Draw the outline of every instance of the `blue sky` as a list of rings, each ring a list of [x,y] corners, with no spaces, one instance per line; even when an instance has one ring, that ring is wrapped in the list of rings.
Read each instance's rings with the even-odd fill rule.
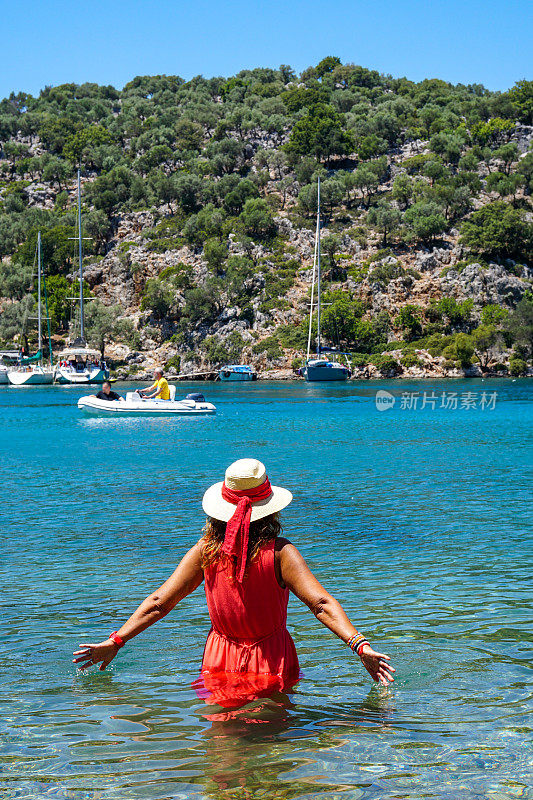
[[[0,0],[2,43],[0,49],[0,98],[12,91],[26,91],[36,95],[45,85],[90,81],[119,87],[138,74],[176,74],[188,79],[196,75],[231,75],[245,68],[290,64],[298,72],[327,55],[338,55],[345,64],[351,62],[416,81],[433,76],[457,83],[482,83],[490,89],[505,90],[522,78],[532,79],[533,3],[529,0],[426,0],[377,0],[342,2],[335,0],[294,0],[262,2],[235,0],[173,0],[88,0],[76,3],[59,0]]]

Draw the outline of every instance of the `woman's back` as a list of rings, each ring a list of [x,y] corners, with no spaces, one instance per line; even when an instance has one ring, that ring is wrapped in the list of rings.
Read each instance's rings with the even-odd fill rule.
[[[231,639],[248,639],[257,640],[265,638],[286,625],[289,590],[280,586],[276,578],[275,567],[275,540],[273,539],[261,547],[257,555],[248,565],[244,580],[240,584],[233,576],[229,559],[222,557],[205,569],[205,592],[213,630],[222,635]]]
[[[215,701],[223,705],[231,705],[235,702],[244,702],[254,696],[260,696],[265,692],[285,688],[299,678],[299,664],[294,644],[286,627],[287,610],[289,590],[281,588],[276,579],[275,566],[275,538],[260,548],[256,557],[249,563],[242,583],[235,579],[228,558],[220,558],[204,569],[205,589],[212,626],[205,648],[202,666],[203,684]]]

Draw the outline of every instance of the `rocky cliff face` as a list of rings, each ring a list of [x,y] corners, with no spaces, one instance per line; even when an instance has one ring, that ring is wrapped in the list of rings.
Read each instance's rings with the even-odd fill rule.
[[[335,281],[333,287],[347,292],[365,304],[369,319],[383,312],[393,316],[404,306],[412,304],[424,309],[444,297],[452,297],[459,303],[470,298],[473,302],[472,319],[479,321],[481,308],[489,304],[512,310],[533,284],[533,270],[525,265],[463,263],[464,250],[455,231],[431,250],[414,250],[387,255],[373,263],[368,275],[357,281],[347,273],[345,280]],[[117,362],[117,375],[145,379],[156,364],[166,364],[181,352],[179,372],[174,365],[168,368],[169,375],[199,373],[214,369],[214,365],[198,351],[187,355],[171,341],[161,342],[153,327],[165,337],[172,336],[173,325],[154,321],[150,308],[140,311],[140,302],[147,279],[159,276],[164,270],[185,264],[190,268],[194,284],[203,288],[213,276],[202,256],[188,246],[162,253],[153,253],[147,249],[143,231],[152,227],[154,218],[145,212],[127,214],[119,219],[116,236],[104,258],[86,268],[86,278],[94,294],[107,305],[118,305],[142,335],[137,349],[121,343],[110,343],[107,348],[108,357]],[[273,335],[280,326],[297,325],[307,319],[314,244],[314,233],[306,228],[297,228],[284,216],[277,216],[276,221],[280,231],[292,248],[299,265],[293,286],[286,293],[284,307],[267,314],[260,312],[261,302],[276,299],[269,295],[263,275],[257,274],[249,278],[256,312],[252,322],[241,319],[242,308],[225,304],[213,322],[192,333],[198,346],[207,336],[215,336],[223,343],[237,331],[243,339],[242,361],[251,364],[262,377],[295,378],[292,361],[305,353],[294,348],[283,348],[277,357],[253,347]],[[402,374],[411,377],[464,375],[464,370],[445,365],[446,358],[432,356],[424,348],[415,350],[421,365],[404,368]],[[341,241],[344,256],[342,266],[346,273],[364,263],[376,252],[376,247],[363,248],[347,235]],[[400,268],[404,272],[386,284],[373,279],[373,272],[387,266]],[[362,367],[352,366],[356,377],[382,377],[380,369],[372,364]],[[268,249],[256,244],[252,253],[253,261],[268,258]],[[230,240],[229,254],[243,255],[242,244]],[[509,353],[503,348],[496,359],[499,365],[508,363]],[[400,360],[401,350],[389,349],[390,356]],[[391,330],[387,339],[392,344],[398,335]],[[470,375],[481,374],[475,366],[466,371]],[[123,242],[129,242],[126,253],[120,249]],[[327,228],[322,231],[323,238],[330,234]]]
[[[145,211],[117,211],[111,219],[111,230],[99,256],[88,257],[84,275],[94,297],[114,308],[117,318],[130,321],[130,336],[121,336],[107,343],[106,352],[119,377],[144,380],[157,364],[166,364],[168,375],[198,374],[216,370],[234,350],[240,361],[253,365],[261,377],[293,378],[299,361],[304,357],[315,239],[312,213],[305,218],[297,199],[302,187],[285,165],[286,190],[280,190],[280,175],[273,169],[262,179],[262,193],[270,202],[277,231],[275,241],[253,239],[230,232],[222,245],[227,249],[222,266],[209,263],[205,247],[186,244],[186,237],[153,233],[166,225],[171,226],[180,209],[172,202]],[[339,202],[336,214],[330,213],[321,235],[323,241],[337,240],[322,261],[325,292],[350,297],[350,304],[360,305],[362,322],[387,318],[387,328],[378,353],[388,358],[372,360],[370,346],[364,351],[369,357],[347,357],[355,376],[369,378],[382,375],[445,376],[480,373],[480,364],[460,368],[450,355],[436,355],[428,343],[410,348],[411,357],[405,360],[405,331],[399,321],[402,309],[414,308],[431,335],[433,310],[443,298],[461,305],[468,301],[469,330],[481,321],[481,310],[489,304],[511,312],[533,285],[533,268],[507,259],[499,263],[473,259],[461,243],[459,230],[453,227],[437,237],[433,247],[395,242],[384,249],[381,234],[367,224],[368,206],[360,196],[356,202]],[[395,179],[405,173],[407,160],[431,155],[428,141],[416,140],[388,150],[386,167],[373,191],[374,198],[386,198],[394,210],[402,210],[401,202],[390,200]],[[31,179],[22,182],[28,208],[51,211],[58,198],[56,185]],[[252,160],[259,149],[271,152],[288,138],[265,135],[248,140],[244,157]],[[483,364],[497,372],[509,364],[509,349],[500,336]],[[533,127],[517,124],[509,140],[516,144],[521,158],[533,142]],[[30,141],[19,135],[16,140],[33,159],[44,152],[37,136]],[[497,198],[484,187],[471,200],[471,208],[480,208]],[[155,281],[159,291],[172,293],[163,311],[155,306],[157,297],[146,290]],[[62,188],[66,209],[75,209],[75,186],[70,182]],[[329,344],[352,349],[330,323]],[[490,162],[477,164],[477,173],[482,182],[490,172]],[[86,175],[83,182],[84,195],[97,174]],[[259,168],[255,163],[248,174],[259,181]],[[447,332],[461,331],[461,322],[456,322]],[[334,176],[338,165],[331,163],[328,176]],[[228,268],[231,261],[249,266]],[[195,311],[205,300],[208,310]],[[527,206],[526,192],[517,192]],[[417,178],[428,187],[430,178]],[[349,223],[340,223],[344,213]],[[8,197],[4,186],[0,196]]]

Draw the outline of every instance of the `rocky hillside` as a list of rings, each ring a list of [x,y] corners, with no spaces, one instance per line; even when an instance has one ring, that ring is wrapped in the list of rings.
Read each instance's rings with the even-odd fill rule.
[[[4,346],[35,345],[35,241],[41,230],[54,348],[76,333],[76,264],[74,256],[76,169],[82,170],[83,222],[86,241],[87,327],[90,342],[104,348],[118,376],[141,378],[159,362],[175,375],[212,370],[231,360],[253,364],[262,376],[291,377],[305,356],[319,175],[322,194],[323,335],[327,344],[345,352],[356,377],[533,373],[533,217],[530,197],[533,186],[533,82],[522,81],[505,93],[492,93],[480,85],[454,86],[434,79],[418,83],[383,75],[329,57],[297,77],[290,68],[246,70],[231,78],[138,77],[121,91],[91,84],[48,87],[36,98],[20,93],[0,102],[0,338]]]

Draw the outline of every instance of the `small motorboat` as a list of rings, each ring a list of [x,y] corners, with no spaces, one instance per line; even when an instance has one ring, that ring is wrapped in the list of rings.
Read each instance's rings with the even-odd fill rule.
[[[179,415],[188,416],[211,415],[216,413],[216,407],[211,403],[207,402],[202,393],[192,393],[180,400],[175,399],[176,386],[170,386],[170,400],[152,399],[145,399],[136,391],[126,392],[126,399],[109,401],[100,399],[93,395],[81,397],[78,401],[78,408],[90,414],[119,415]]]
[[[219,379],[222,381],[250,381],[257,380],[257,375],[250,366],[241,364],[235,365],[227,365],[222,367],[219,371]]]

